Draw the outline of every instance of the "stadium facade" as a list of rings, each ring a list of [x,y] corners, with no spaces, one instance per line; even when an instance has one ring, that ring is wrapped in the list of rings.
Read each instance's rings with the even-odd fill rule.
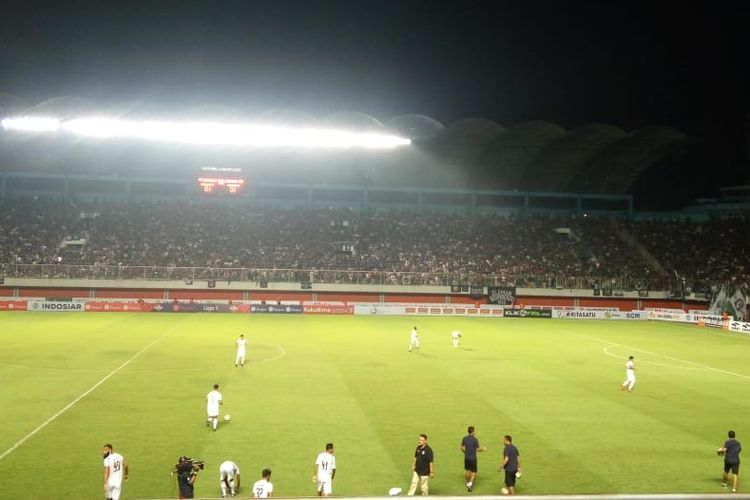
[[[646,213],[634,211],[638,201],[633,192],[666,164],[679,164],[693,142],[684,133],[670,127],[650,126],[629,132],[608,124],[589,124],[569,130],[551,122],[535,120],[507,126],[482,118],[469,118],[446,124],[425,115],[409,114],[383,120],[358,112],[341,112],[317,118],[298,111],[274,110],[258,114],[238,107],[205,106],[175,111],[147,102],[126,103],[103,110],[82,99],[61,96],[33,105],[6,94],[0,94],[0,116],[54,117],[63,120],[92,114],[134,121],[168,117],[174,120],[204,118],[230,122],[255,117],[254,123],[390,133],[411,139],[412,146],[389,151],[260,149],[76,138],[63,134],[31,136],[11,131],[0,131],[0,200],[11,205],[18,199],[43,199],[75,204],[136,203],[169,200],[209,205],[232,205],[241,210],[345,210],[365,214],[385,212],[461,216],[505,216],[575,218],[601,214],[613,220],[610,230],[655,271],[648,286],[641,275],[555,273],[518,287],[524,289],[544,288],[546,297],[567,296],[562,302],[575,306],[602,292],[629,299],[628,306],[643,306],[648,288],[654,300],[706,299],[707,283],[686,288],[684,276],[663,267],[618,220],[669,219],[709,220],[709,211]],[[94,297],[99,289],[120,289],[126,280],[136,280],[127,286],[142,291],[157,288],[161,298],[196,296],[178,291],[185,285],[245,291],[230,294],[232,299],[246,300],[250,297],[299,297],[295,287],[315,283],[316,291],[304,293],[304,300],[317,300],[330,293],[365,294],[384,302],[387,294],[418,293],[437,302],[475,301],[468,290],[506,284],[507,277],[491,274],[419,273],[395,271],[391,273],[375,270],[364,280],[361,269],[258,269],[228,265],[197,267],[161,267],[149,262],[92,266],[43,262],[3,262],[3,276],[17,296],[27,287],[44,286],[55,297],[58,284]],[[242,186],[218,192],[225,178],[212,178],[208,184],[200,179],[205,168],[231,169]],[[585,237],[585,231],[578,234],[564,223],[555,228],[570,238]],[[665,192],[680,191],[680,178],[659,187]],[[277,295],[268,295],[261,283],[279,288]],[[80,279],[102,280],[93,287],[78,283]],[[536,303],[534,291],[525,291],[527,303]],[[56,279],[54,288],[34,280]],[[595,263],[594,250],[587,249],[588,260]],[[528,223],[513,222],[521,232]],[[213,297],[214,292],[201,292],[201,297]]]

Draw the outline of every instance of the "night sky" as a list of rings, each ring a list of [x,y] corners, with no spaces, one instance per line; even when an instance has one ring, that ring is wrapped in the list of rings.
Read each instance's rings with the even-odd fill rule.
[[[3,2],[0,36],[0,90],[36,102],[53,96],[74,95],[105,105],[130,100],[158,101],[172,107],[206,104],[241,105],[243,109],[262,112],[272,108],[292,108],[318,116],[342,110],[363,111],[384,120],[403,113],[424,113],[445,122],[467,117],[487,117],[509,126],[528,119],[552,120],[569,129],[590,122],[608,122],[629,131],[648,124],[671,125],[691,135],[710,138],[745,158],[744,123],[750,108],[750,78],[747,29],[750,9],[742,2],[688,2],[464,1],[199,1],[184,0],[140,2]]]

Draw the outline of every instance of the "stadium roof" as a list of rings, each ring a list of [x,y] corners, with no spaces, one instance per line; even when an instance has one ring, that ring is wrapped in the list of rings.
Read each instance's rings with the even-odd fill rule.
[[[444,125],[433,118],[420,114],[405,114],[393,118],[384,124],[387,129],[397,133],[401,136],[410,138],[416,140],[431,139],[445,129]]]
[[[0,116],[6,115],[10,115],[18,113],[28,108],[28,104],[27,104],[21,99],[13,95],[5,93],[0,92]]]
[[[459,168],[471,168],[476,165],[478,159],[488,145],[506,130],[504,126],[494,121],[482,118],[466,118],[448,125],[440,133],[435,135],[428,147],[439,160],[450,165],[455,165]]]
[[[686,141],[687,137],[681,132],[669,127],[650,126],[628,133],[611,124],[592,123],[567,131],[556,123],[539,120],[527,121],[508,127],[487,118],[471,117],[446,124],[423,114],[404,114],[384,121],[362,112],[344,111],[318,117],[293,109],[272,109],[260,114],[240,105],[200,105],[178,110],[150,101],[134,101],[96,109],[89,101],[69,96],[51,98],[30,107],[16,96],[0,93],[0,116],[22,115],[51,116],[64,119],[93,112],[111,117],[133,119],[156,119],[163,116],[178,119],[238,120],[289,126],[341,128],[358,131],[391,132],[414,139],[417,145],[414,151],[402,151],[380,160],[382,169],[398,171],[407,183],[449,183],[451,187],[480,187],[542,191],[605,192],[624,193],[629,191],[637,179]],[[181,159],[179,151],[163,146],[136,149],[122,144],[110,146],[103,152],[126,163],[129,158],[134,164],[148,160],[150,151],[170,155],[174,164],[188,164],[202,155],[194,151],[189,158]],[[28,158],[27,164],[34,165],[39,153],[33,151],[35,142],[1,134],[0,144],[6,152],[13,150],[14,160],[22,161],[25,154]],[[73,164],[90,157],[91,149],[76,153],[72,147],[59,152],[63,161]],[[237,154],[213,150],[203,156],[219,161],[237,161]],[[64,143],[50,139],[45,145],[63,147]],[[351,166],[351,160],[342,158],[341,162]],[[336,162],[336,157],[327,157],[326,162]]]
[[[545,121],[527,121],[514,126],[498,136],[488,145],[479,161],[481,171],[488,174],[499,175],[502,179],[502,187],[506,189],[521,188],[524,174],[530,167],[541,150],[552,142],[561,138],[568,132],[557,124]]]
[[[567,190],[570,179],[576,177],[593,157],[610,144],[627,136],[626,132],[619,128],[608,124],[595,123],[578,127],[541,149],[533,162],[525,171],[522,182],[526,186],[535,186],[535,189],[553,191]]]
[[[259,122],[277,125],[283,125],[288,126],[292,125],[303,126],[319,126],[319,120],[311,115],[299,111],[288,109],[272,109],[260,116]]]
[[[487,144],[507,129],[504,126],[492,120],[481,118],[465,118],[449,124],[441,135],[440,140],[448,142],[457,142],[472,144]]]
[[[24,115],[53,117],[62,119],[95,110],[91,102],[80,98],[69,96],[61,96],[52,98],[41,102],[23,111]]]
[[[618,140],[614,141],[600,149],[594,157],[572,178],[565,189],[569,190],[595,192],[610,192],[617,193],[629,191],[634,182],[653,165],[657,163],[676,148],[681,148],[687,140],[687,136],[674,128],[659,126],[649,126],[637,130]]]
[[[333,128],[359,131],[382,131],[384,126],[379,120],[365,113],[349,111],[344,111],[329,115],[321,119],[321,124],[332,126]]]

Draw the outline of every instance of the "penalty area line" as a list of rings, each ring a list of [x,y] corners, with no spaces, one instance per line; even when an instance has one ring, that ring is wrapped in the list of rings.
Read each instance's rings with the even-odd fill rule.
[[[114,375],[127,366],[141,355],[176,329],[178,325],[175,325],[159,337],[144,347],[131,357],[105,376],[91,387],[75,399],[34,429],[8,449],[0,455],[0,462],[7,456],[55,420],[85,397],[90,394]]]
[[[655,366],[659,366],[669,368],[689,370],[698,371],[709,371],[711,368],[679,366],[674,364],[659,363],[655,362],[645,361],[639,360],[639,364],[647,364]],[[603,349],[604,353],[617,359],[627,360],[627,357],[618,355],[611,352],[609,350],[611,346],[609,347],[604,347]]]
[[[728,375],[734,376],[750,380],[750,376],[730,371],[717,368],[683,359],[673,357],[656,352],[648,351],[624,344],[614,342],[587,335],[574,332],[569,332],[575,335],[581,337],[607,344],[611,347],[623,347],[633,351],[647,354],[664,358],[668,360],[695,366],[706,370]]]

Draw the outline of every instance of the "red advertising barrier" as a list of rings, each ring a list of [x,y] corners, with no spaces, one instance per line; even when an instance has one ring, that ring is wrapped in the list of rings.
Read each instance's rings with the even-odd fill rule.
[[[237,313],[246,313],[250,312],[251,306],[251,304],[233,304],[229,306],[229,308],[230,312]]]
[[[318,314],[341,315],[350,315],[354,314],[354,305],[339,305],[317,304],[313,304],[311,305],[303,305],[303,314]]]
[[[148,312],[153,310],[154,304],[133,302],[87,302],[85,305],[85,312]]]
[[[27,301],[2,300],[4,301],[0,301],[0,311],[27,311]]]
[[[178,303],[174,304],[170,303],[149,303],[105,301],[90,301],[85,304],[85,312],[143,312],[164,311],[168,309],[174,312],[180,311],[180,305],[185,311],[196,312],[195,304],[182,304]],[[227,308],[229,312],[238,313],[246,313],[250,312],[251,304],[234,304],[227,307],[226,305],[216,306],[204,305],[205,312],[217,312],[216,310],[207,311],[205,307],[218,307]],[[225,310],[219,310],[218,312],[228,312]]]
[[[461,315],[484,316],[488,317],[491,316],[503,317],[503,308],[487,308],[440,306],[415,306],[417,307],[407,306],[404,309],[404,313],[408,315],[444,315],[448,316]]]

